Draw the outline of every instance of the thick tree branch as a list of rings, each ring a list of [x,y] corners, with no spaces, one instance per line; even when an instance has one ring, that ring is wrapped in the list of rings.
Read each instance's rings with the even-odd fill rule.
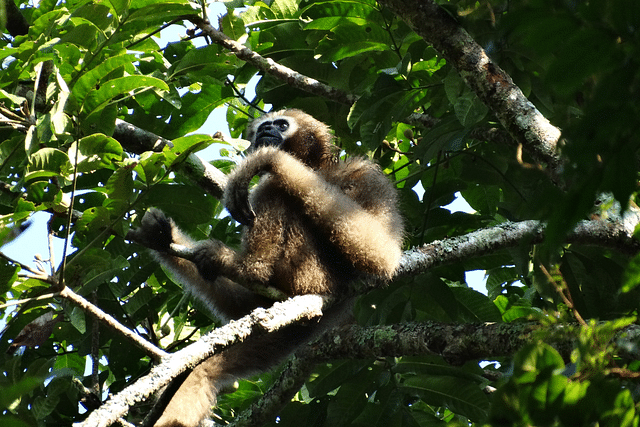
[[[269,309],[256,309],[250,314],[238,320],[216,329],[196,342],[164,359],[162,363],[152,368],[150,373],[111,398],[101,407],[93,412],[81,423],[75,425],[79,427],[107,427],[126,414],[131,406],[146,399],[184,371],[193,367],[206,358],[225,347],[244,339],[254,332],[264,333],[273,331],[299,320],[316,318],[322,315],[322,310],[328,301],[326,297],[315,295],[304,295],[295,297],[284,302],[276,303]]]
[[[442,355],[450,364],[459,365],[468,360],[492,359],[512,354],[524,344],[530,341],[531,332],[541,327],[537,324],[529,323],[510,324],[494,323],[453,325],[436,322],[425,322],[367,327],[348,325],[326,333],[313,344],[300,348],[288,362],[279,378],[260,400],[238,416],[231,425],[235,427],[247,427],[261,425],[273,419],[278,410],[286,404],[297,392],[306,380],[316,364],[338,359],[374,359],[380,357],[393,357],[417,355]]]
[[[543,242],[544,236],[544,223],[534,220],[515,222],[506,222],[494,227],[479,230],[460,236],[432,242],[421,247],[405,251],[399,268],[396,274],[402,276],[408,276],[418,274],[434,267],[488,254],[497,250],[514,247],[523,244],[531,244]],[[632,238],[634,228],[640,221],[640,215],[634,211],[629,211],[619,221],[593,220],[580,222],[567,237],[566,243],[574,243],[591,244],[614,248],[626,253],[634,254],[640,251],[640,242]]]
[[[427,322],[365,327],[350,325],[330,331],[310,345],[300,348],[288,362],[279,378],[267,392],[254,404],[238,416],[230,426],[245,427],[261,425],[273,420],[279,410],[295,395],[307,378],[316,364],[338,359],[372,359],[384,357],[439,355],[452,365],[459,366],[468,361],[479,360],[493,360],[514,354],[524,345],[535,339],[534,332],[544,328],[547,337],[551,337],[548,343],[562,349],[572,348],[579,327],[569,329],[565,323],[552,326],[531,322],[523,323],[482,323],[448,324],[428,320]],[[640,355],[626,353],[626,348],[636,348],[640,335],[640,325],[630,325],[618,333],[615,343],[624,356],[636,361]]]
[[[557,177],[560,172],[560,159],[556,150],[557,143],[560,137],[560,130],[553,126],[526,98],[522,92],[513,82],[510,76],[491,60],[481,46],[445,11],[432,0],[379,0],[380,4],[387,6],[399,17],[405,21],[417,34],[433,45],[458,71],[467,84],[492,111],[517,142],[523,145],[527,151],[539,161],[545,162],[549,167],[552,176]]]

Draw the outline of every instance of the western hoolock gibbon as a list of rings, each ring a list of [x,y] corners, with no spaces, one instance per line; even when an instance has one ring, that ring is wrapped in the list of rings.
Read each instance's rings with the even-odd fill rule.
[[[244,225],[242,248],[237,251],[214,239],[194,242],[185,235],[160,210],[152,209],[143,217],[140,227],[130,232],[128,238],[154,250],[158,260],[175,273],[191,293],[202,300],[223,320],[239,318],[259,306],[271,305],[270,301],[248,290],[239,284],[255,283],[272,286],[291,296],[310,293],[339,295],[362,272],[390,279],[400,260],[403,228],[395,189],[377,165],[364,158],[339,159],[332,135],[325,124],[298,110],[284,110],[266,115],[251,123],[245,135],[252,144],[250,153],[230,174],[223,201],[232,217]],[[279,362],[313,334],[331,313],[330,309],[321,322],[291,325],[269,334],[251,338],[228,348],[204,361],[192,371],[174,395],[155,426],[163,427],[176,426],[195,427],[208,415],[219,391],[237,379],[268,369]],[[192,249],[193,257],[189,260],[169,255],[165,252],[173,242]],[[255,175],[261,175],[260,183],[249,192],[250,182]]]

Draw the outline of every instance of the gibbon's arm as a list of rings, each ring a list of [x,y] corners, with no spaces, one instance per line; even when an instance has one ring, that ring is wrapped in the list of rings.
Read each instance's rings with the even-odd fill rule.
[[[191,249],[196,257],[206,257],[204,264],[208,266],[226,265],[236,258],[234,251],[218,241],[206,239],[197,243],[181,232],[177,225],[160,210],[153,208],[147,211],[142,220],[140,227],[129,231],[126,238],[153,250],[154,257],[179,278],[180,282],[186,286],[188,291],[206,303],[210,311],[220,320],[224,322],[241,317],[257,307],[269,306],[274,302],[258,295],[224,277],[217,278],[217,274],[210,272],[205,277],[198,269],[195,263],[189,260],[167,254],[169,248],[172,243],[177,243]]]
[[[305,213],[316,224],[359,270],[389,279],[393,274],[401,255],[402,223],[395,206],[397,200],[390,183],[377,167],[366,161],[353,161],[334,166],[316,171],[286,152],[273,147],[263,147],[254,152],[231,173],[225,196],[225,206],[234,218],[243,224],[251,224],[255,215],[248,199],[248,186],[253,176],[266,172],[276,175],[279,186],[289,194],[300,199]],[[336,185],[328,181],[321,174],[326,171],[329,176],[334,172]],[[349,188],[350,197],[338,184]]]

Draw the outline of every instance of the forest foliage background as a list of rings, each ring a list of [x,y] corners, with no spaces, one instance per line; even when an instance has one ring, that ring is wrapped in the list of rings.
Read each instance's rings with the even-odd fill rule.
[[[123,239],[148,207],[159,207],[196,238],[212,237],[237,247],[241,228],[226,215],[218,199],[225,174],[242,158],[242,130],[262,109],[299,108],[330,125],[344,156],[362,155],[374,159],[397,186],[406,223],[406,257],[395,281],[361,296],[354,313],[357,322],[343,351],[334,341],[333,359],[314,364],[303,386],[286,406],[269,406],[261,423],[284,425],[613,425],[638,425],[640,361],[636,325],[639,306],[640,261],[634,229],[640,220],[637,204],[640,97],[640,5],[634,0],[433,1],[429,0],[227,1],[225,15],[208,17],[205,3],[180,0],[38,1],[0,1],[0,209],[0,245],[16,239],[35,212],[47,212],[49,238],[69,241],[70,249],[27,266],[0,252],[0,308],[4,324],[0,346],[0,419],[3,426],[55,426],[81,422],[104,401],[144,378],[160,356],[185,347],[218,326],[142,248]],[[273,372],[240,383],[238,391],[220,397],[216,422],[233,421],[263,395],[280,374]],[[386,347],[376,340],[364,358],[355,357],[357,337],[405,332],[412,328],[425,337],[427,352],[410,353],[399,339]],[[226,105],[229,136],[198,133],[213,110]],[[137,423],[149,410],[151,401],[141,400],[115,417]],[[465,281],[466,271],[486,270],[486,294],[471,289]],[[195,154],[214,143],[223,147],[209,172]],[[182,36],[161,47],[156,31],[179,27]],[[445,208],[460,195],[476,212],[452,212]],[[252,100],[244,96],[248,83],[259,78]],[[294,375],[289,363],[281,375]]]

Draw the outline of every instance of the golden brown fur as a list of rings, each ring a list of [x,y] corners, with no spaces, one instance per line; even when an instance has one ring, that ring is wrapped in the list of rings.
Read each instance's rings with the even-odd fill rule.
[[[292,296],[311,293],[340,294],[361,271],[389,279],[393,275],[401,254],[402,226],[395,189],[374,163],[360,157],[338,162],[327,126],[299,110],[286,110],[267,115],[251,124],[246,135],[258,147],[230,175],[224,198],[225,205],[234,218],[248,226],[244,229],[242,250],[236,251],[215,240],[193,242],[159,211],[151,210],[144,217],[140,228],[131,233],[130,238],[156,250],[158,259],[178,274],[191,293],[205,301],[223,319],[235,319],[268,302],[238,284],[257,283],[273,286]],[[156,424],[161,427],[176,426],[195,427],[208,413],[220,389],[237,378],[266,369],[277,363],[310,335],[315,327],[308,325],[293,325],[275,333],[240,343],[203,362],[186,379]],[[195,257],[190,261],[166,255],[163,251],[172,241],[193,248]],[[248,185],[255,175],[263,175],[259,183],[249,194]],[[263,137],[265,128],[278,128],[276,132]]]

